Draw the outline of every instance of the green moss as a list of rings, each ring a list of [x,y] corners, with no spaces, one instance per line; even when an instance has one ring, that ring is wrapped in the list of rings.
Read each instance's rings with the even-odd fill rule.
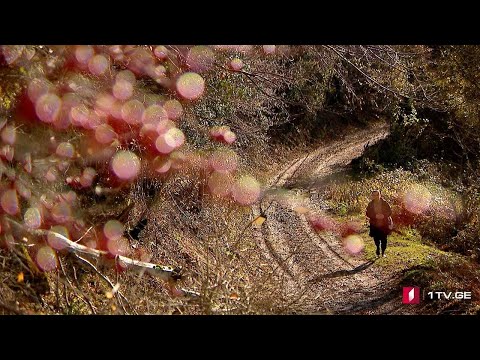
[[[420,235],[415,230],[407,229],[402,234],[394,233],[388,237],[388,244],[385,258],[380,258],[375,265],[388,268],[397,271],[417,266],[422,266],[429,265],[433,259],[446,253],[431,246],[423,243]],[[365,242],[365,259],[372,260],[376,259],[375,249],[376,249],[373,239],[367,233],[363,235]]]

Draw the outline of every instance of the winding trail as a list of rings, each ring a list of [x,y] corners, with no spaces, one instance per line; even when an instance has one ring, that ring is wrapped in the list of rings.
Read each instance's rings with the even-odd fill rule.
[[[373,314],[406,313],[409,309],[402,306],[401,297],[396,286],[397,274],[387,274],[379,269],[372,261],[368,262],[362,256],[352,257],[344,249],[340,239],[330,234],[317,234],[310,226],[305,215],[293,210],[296,205],[288,201],[279,201],[273,196],[266,195],[261,204],[254,207],[254,215],[265,214],[267,219],[261,226],[254,229],[254,235],[265,257],[277,266],[284,281],[285,297],[295,305],[296,313],[309,314]],[[290,194],[306,195],[307,209],[322,209],[322,204],[317,192],[334,178],[340,179],[348,164],[362,153],[365,147],[374,143],[388,135],[388,126],[383,122],[367,128],[347,135],[342,139],[320,147],[314,151],[290,162],[269,182],[271,187],[290,189]]]

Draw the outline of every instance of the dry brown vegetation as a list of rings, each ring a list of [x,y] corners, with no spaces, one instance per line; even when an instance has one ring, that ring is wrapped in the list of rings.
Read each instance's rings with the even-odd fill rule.
[[[354,163],[355,172],[337,182],[333,176],[316,194],[316,205],[326,205],[331,215],[343,221],[363,215],[370,188],[381,188],[393,207],[398,229],[415,229],[424,241],[471,258],[454,266],[445,261],[438,265],[464,286],[475,277],[479,256],[478,181],[475,176],[479,162],[477,92],[474,66],[479,55],[478,47],[417,46],[116,46],[81,47],[67,46],[2,46],[0,53],[0,194],[1,198],[0,221],[0,309],[1,313],[124,314],[280,314],[296,312],[303,306],[291,298],[281,264],[267,260],[251,227],[257,216],[252,209],[268,191],[268,184],[286,165],[318,147],[376,122],[379,117],[388,119],[391,134]],[[71,240],[109,253],[99,260],[85,259],[65,249],[53,249],[48,237],[32,235],[31,226],[46,231],[57,225],[67,228]],[[181,269],[182,279],[163,280],[150,274],[124,271],[116,255]],[[125,226],[121,242],[109,249],[103,226],[114,218]],[[123,151],[130,156],[132,168],[139,161],[138,170],[132,175],[129,166],[114,167],[112,157]],[[151,128],[143,115],[150,107],[163,126]],[[39,268],[38,253],[47,246],[51,268]],[[405,196],[428,203],[428,210],[405,206]],[[26,221],[27,209],[38,209],[42,223],[34,217]],[[303,187],[300,178],[285,187]],[[437,280],[424,277],[422,287]],[[11,225],[13,221],[24,226],[23,230]],[[223,175],[212,181],[215,170]]]

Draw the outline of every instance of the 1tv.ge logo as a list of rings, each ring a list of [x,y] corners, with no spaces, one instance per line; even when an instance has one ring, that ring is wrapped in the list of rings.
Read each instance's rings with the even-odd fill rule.
[[[472,295],[471,291],[454,291],[456,292],[448,291],[429,291],[423,299],[430,300],[472,300]],[[402,302],[405,304],[420,304],[420,287],[403,287],[403,295]]]
[[[419,304],[420,302],[420,288],[418,287],[403,287],[403,294],[402,303],[405,304]]]

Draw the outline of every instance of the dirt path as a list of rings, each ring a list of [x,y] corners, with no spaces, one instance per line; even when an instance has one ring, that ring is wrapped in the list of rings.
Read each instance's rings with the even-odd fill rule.
[[[304,214],[300,214],[291,208],[297,206],[289,201],[272,201],[273,197],[267,196],[262,203],[254,208],[255,216],[263,211],[267,218],[263,225],[254,231],[265,257],[278,266],[284,278],[286,297],[294,303],[299,313],[370,314],[397,313],[403,312],[398,292],[395,287],[396,274],[385,274],[372,262],[368,262],[362,257],[352,257],[346,253],[340,240],[333,235],[319,234],[312,230]],[[293,188],[289,193],[302,192],[308,196],[301,205],[311,208],[321,208],[321,202],[316,192],[333,177],[341,176],[341,172],[350,161],[361,154],[367,144],[372,144],[385,137],[389,133],[386,124],[378,124],[366,129],[349,134],[342,139],[321,147],[314,151],[287,164],[284,169],[271,180],[270,186]]]

